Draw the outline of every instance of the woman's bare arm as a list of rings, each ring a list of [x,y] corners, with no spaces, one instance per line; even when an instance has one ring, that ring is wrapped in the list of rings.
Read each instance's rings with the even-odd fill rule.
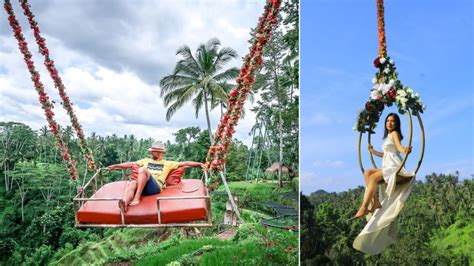
[[[398,151],[405,154],[406,155],[410,153],[411,151],[411,147],[404,147],[401,143],[400,138],[398,132],[394,131],[391,134],[394,141],[396,145]]]
[[[377,150],[373,149],[373,146],[369,145],[369,152],[379,157],[383,158],[384,154],[383,152],[375,151]]]

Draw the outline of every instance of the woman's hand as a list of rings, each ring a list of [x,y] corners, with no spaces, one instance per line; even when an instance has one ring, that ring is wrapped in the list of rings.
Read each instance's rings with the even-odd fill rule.
[[[368,147],[369,152],[372,153],[374,152],[373,146],[369,144]]]
[[[410,146],[406,147],[404,150],[404,154],[407,155],[410,153],[411,153],[411,151],[412,147]]]

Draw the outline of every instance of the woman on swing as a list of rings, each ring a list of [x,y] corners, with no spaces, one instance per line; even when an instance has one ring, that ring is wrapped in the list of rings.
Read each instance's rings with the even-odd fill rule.
[[[382,146],[383,152],[375,151],[370,144],[368,148],[370,153],[374,154],[379,157],[383,158],[382,165],[382,169],[367,169],[364,173],[366,188],[362,205],[357,212],[351,219],[354,220],[374,212],[382,206],[376,192],[377,187],[379,182],[383,180],[388,184],[390,179],[395,178],[396,180],[397,171],[402,163],[402,159],[399,154],[404,152],[405,156],[411,152],[411,147],[404,147],[401,143],[403,136],[401,132],[400,119],[398,115],[394,113],[389,113],[385,119],[384,142]],[[408,177],[410,175],[403,167],[399,174],[399,175]],[[369,210],[369,205],[372,201],[372,208]]]

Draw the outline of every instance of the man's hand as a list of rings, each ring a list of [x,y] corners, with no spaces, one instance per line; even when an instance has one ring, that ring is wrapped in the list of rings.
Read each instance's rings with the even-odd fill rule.
[[[108,170],[111,171],[117,169],[116,165],[111,165],[105,168]]]

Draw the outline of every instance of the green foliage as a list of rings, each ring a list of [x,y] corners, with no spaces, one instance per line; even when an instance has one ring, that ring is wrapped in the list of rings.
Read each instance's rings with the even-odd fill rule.
[[[351,264],[405,264],[410,265],[443,264],[467,264],[472,263],[472,256],[474,249],[474,236],[472,223],[473,211],[471,206],[474,183],[472,179],[467,179],[462,182],[458,181],[458,175],[431,174],[426,177],[426,182],[417,182],[410,197],[398,218],[399,238],[397,242],[386,249],[383,253],[373,256],[369,256],[357,251],[352,248],[352,242],[365,225],[364,221],[351,222],[347,219],[355,213],[362,199],[363,193],[363,187],[339,193],[329,193],[322,191],[316,191],[308,197],[301,195],[301,256],[302,264],[308,265],[329,263],[346,265]]]
[[[277,183],[263,182],[251,182],[240,181],[236,182],[230,182],[229,187],[232,192],[237,194],[239,199],[239,206],[243,208],[250,207],[254,209],[258,209],[258,206],[255,206],[255,203],[264,202],[277,202],[282,204],[291,205],[296,205],[295,202],[289,201],[281,197],[278,193],[288,192],[292,191],[291,188],[285,187],[281,189],[278,188]],[[217,191],[224,191],[223,185]]]
[[[449,228],[435,230],[430,242],[431,249],[435,251],[439,256],[438,262],[442,263],[449,262],[460,265],[461,264],[474,264],[474,217],[462,217],[465,215],[461,215],[456,222],[448,227]]]
[[[211,250],[213,249],[208,248],[201,250],[200,249],[205,246],[221,246],[225,244],[225,241],[220,240],[213,238],[201,238],[203,239],[191,240],[186,240],[180,241],[177,245],[170,248],[162,252],[158,251],[154,255],[146,257],[137,261],[137,266],[142,265],[165,265],[174,261],[178,260],[185,255],[199,251]]]

